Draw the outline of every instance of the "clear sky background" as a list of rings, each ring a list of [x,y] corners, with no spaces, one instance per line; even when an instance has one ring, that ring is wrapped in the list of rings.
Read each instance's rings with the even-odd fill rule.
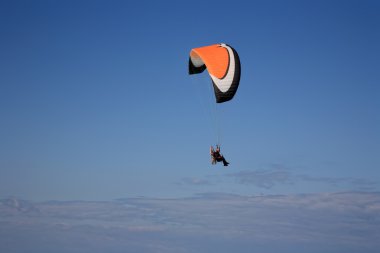
[[[205,192],[233,193],[241,195],[282,194],[380,190],[380,1],[73,1],[0,1],[0,197],[13,196],[31,200],[109,200],[131,196],[168,197],[182,197]],[[192,48],[221,42],[229,44],[239,52],[242,66],[241,85],[233,101],[219,106],[218,113],[221,129],[222,151],[231,164],[227,167],[210,165],[208,149],[215,142],[215,127],[204,101],[210,101],[209,79],[207,74],[192,78],[187,73],[188,55]]]
[[[295,1],[40,1],[16,1],[0,1],[0,252],[81,253],[120,252],[172,253],[219,252],[272,252],[376,253],[380,247],[380,17],[380,1]],[[240,87],[234,99],[215,108],[208,74],[188,76],[188,56],[192,48],[221,42],[231,44],[240,55],[242,70]],[[223,153],[231,164],[227,167],[210,165],[209,146],[215,144],[219,125]]]

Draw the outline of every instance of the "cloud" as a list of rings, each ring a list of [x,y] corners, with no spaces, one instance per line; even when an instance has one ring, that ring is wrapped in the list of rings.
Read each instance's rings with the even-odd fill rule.
[[[250,252],[254,249],[261,252],[272,252],[276,251],[287,252],[376,252],[380,246],[380,193],[348,192],[294,195],[242,196],[233,194],[211,193],[199,194],[193,198],[164,199],[150,198],[129,198],[106,202],[55,202],[30,203],[41,211],[37,213],[19,212],[8,214],[8,206],[0,203],[0,252],[7,252],[81,252],[153,252],[180,252],[184,253],[203,252]]]
[[[338,187],[344,185],[346,185],[357,190],[359,190],[374,191],[379,184],[375,181],[362,178],[340,177],[320,177],[305,175],[295,175],[294,178],[299,181],[313,182],[326,184],[330,186],[334,186]]]
[[[227,174],[227,176],[235,179],[238,183],[243,184],[251,184],[261,188],[269,189],[278,184],[292,184],[293,182],[292,176],[289,171],[281,170],[256,170],[254,171],[242,171],[235,173]]]
[[[350,184],[356,187],[360,190],[367,191],[375,191],[375,190],[379,184],[378,182],[371,180],[363,179],[361,178],[357,179],[351,178],[350,180]]]
[[[185,185],[211,185],[212,183],[208,180],[200,178],[188,177],[186,177],[181,180],[180,184]]]
[[[21,212],[28,213],[34,213],[39,212],[38,208],[28,201],[22,200],[15,197],[9,197],[9,198],[2,200],[0,200],[0,206],[1,204],[3,208],[3,212],[5,209],[9,213]]]
[[[247,170],[234,173],[226,174],[227,177],[234,179],[236,183],[247,185],[252,185],[257,187],[266,189],[270,189],[277,185],[285,185],[302,183],[303,182],[323,184],[327,185],[331,187],[339,187],[346,186],[353,190],[370,191],[375,191],[379,185],[379,183],[375,181],[362,178],[340,177],[321,177],[302,174],[294,174],[288,169],[280,165],[273,165],[271,169],[263,170]]]

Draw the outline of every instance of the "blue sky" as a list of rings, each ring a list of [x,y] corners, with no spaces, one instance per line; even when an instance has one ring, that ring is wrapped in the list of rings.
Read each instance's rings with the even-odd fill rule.
[[[210,1],[199,4],[183,1],[1,1],[0,9],[0,197],[14,196],[32,200],[106,200],[137,196],[162,197],[183,197],[206,192],[218,192],[244,195],[271,194],[289,194],[352,191],[380,191],[380,90],[379,85],[380,5],[378,1]],[[210,80],[206,74],[195,77],[187,75],[188,54],[192,48],[221,42],[228,43],[238,51],[242,65],[241,85],[233,101],[218,106],[223,153],[231,164],[228,168],[210,165],[208,147],[215,143],[215,126],[208,110]]]
[[[379,247],[380,173],[380,46],[380,1],[207,1],[200,3],[187,1],[0,1],[0,252],[182,252],[251,252],[255,249],[261,252],[377,252]],[[234,99],[215,108],[207,74],[188,76],[188,55],[192,48],[221,42],[228,43],[238,51],[242,65],[241,85]],[[223,152],[230,163],[229,167],[210,165],[209,146],[215,145],[218,125]]]

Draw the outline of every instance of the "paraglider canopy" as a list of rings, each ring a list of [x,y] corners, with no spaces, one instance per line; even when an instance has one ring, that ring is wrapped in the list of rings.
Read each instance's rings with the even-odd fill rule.
[[[239,57],[236,51],[231,46],[221,43],[192,49],[190,53],[189,64],[189,74],[198,74],[203,72],[207,68],[209,74],[212,80],[216,101],[218,103],[222,103],[231,100],[234,96],[238,88],[240,79],[241,70]]]

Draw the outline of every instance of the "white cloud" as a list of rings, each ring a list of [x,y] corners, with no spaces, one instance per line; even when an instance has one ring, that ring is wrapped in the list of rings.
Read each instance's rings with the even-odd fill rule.
[[[211,184],[210,181],[205,179],[192,177],[186,177],[181,180],[181,184],[188,185],[209,185]]]
[[[108,202],[52,202],[36,203],[24,202],[24,205],[37,207],[40,212],[24,212],[15,206],[6,205],[8,199],[0,202],[0,252],[25,252],[26,248],[34,252],[51,252],[58,248],[55,252],[206,252],[217,250],[221,252],[250,252],[253,247],[262,252],[271,252],[281,250],[285,252],[319,252],[305,246],[319,245],[319,251],[338,252],[357,252],[361,250],[375,253],[380,246],[380,236],[380,193],[366,193],[348,192],[302,195],[255,196],[251,197],[219,193],[201,194],[192,198],[170,199],[142,198],[131,198]]]
[[[308,183],[320,184],[332,187],[339,188],[348,188],[353,190],[362,191],[373,191],[377,189],[380,184],[375,181],[362,178],[338,177],[321,177],[313,176],[302,174],[293,174],[290,170],[286,169],[283,166],[277,165],[272,167],[272,169],[260,170],[247,170],[234,173],[226,174],[227,177],[232,178],[239,184],[248,185],[252,185],[256,187],[266,189],[270,189],[278,185],[294,185],[305,182]]]
[[[278,184],[288,184],[292,183],[292,178],[290,172],[283,170],[257,170],[253,171],[242,171],[235,173],[228,174],[227,176],[232,177],[236,179],[238,183],[245,184],[251,184],[261,188],[269,189]]]

